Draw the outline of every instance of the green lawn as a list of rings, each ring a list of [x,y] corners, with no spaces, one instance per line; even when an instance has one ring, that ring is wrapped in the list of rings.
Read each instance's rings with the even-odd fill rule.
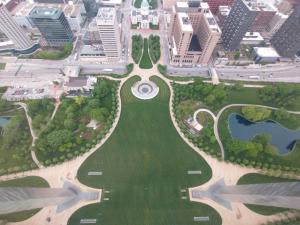
[[[29,177],[28,177],[1,182],[0,183],[0,187],[49,187],[49,185],[46,180],[40,177],[33,176]],[[20,212],[3,215],[0,215],[0,221],[3,220],[11,222],[15,222],[22,221],[29,218],[38,212],[41,209],[33,209],[35,210],[31,210]]]
[[[239,185],[246,184],[252,184],[271,183],[289,182],[296,181],[294,180],[288,179],[275,177],[259,174],[253,173],[249,173],[240,178],[238,182]],[[266,215],[271,215],[289,210],[290,209],[276,207],[266,206],[257,205],[249,204],[245,204],[246,207],[255,212],[259,214]]]
[[[143,69],[151,69],[153,66],[149,55],[148,48],[148,39],[146,38],[144,38],[144,43],[143,54],[139,64],[139,67]]]
[[[81,218],[97,218],[97,224],[114,225],[165,225],[170,224],[183,225],[200,224],[193,221],[193,216],[210,216],[210,222],[201,222],[201,224],[220,225],[222,220],[215,210],[208,206],[203,204],[192,202],[181,197],[188,197],[186,192],[180,190],[207,182],[211,177],[211,170],[207,163],[195,152],[187,146],[179,136],[173,126],[168,109],[169,91],[165,83],[156,77],[151,77],[160,87],[159,95],[151,100],[142,101],[135,98],[131,93],[131,86],[140,78],[134,77],[126,82],[122,88],[122,112],[118,126],[107,142],[96,152],[87,159],[79,169],[78,178],[83,184],[94,187],[104,189],[101,203],[82,208],[73,214],[68,223],[70,225],[79,224]],[[88,171],[102,171],[104,175],[97,177],[87,176]],[[202,176],[186,175],[188,170],[202,170]]]

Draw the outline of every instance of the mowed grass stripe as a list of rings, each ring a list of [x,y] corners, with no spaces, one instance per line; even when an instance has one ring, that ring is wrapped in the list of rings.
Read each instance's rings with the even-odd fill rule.
[[[168,107],[169,91],[165,83],[157,78],[156,81],[162,94],[151,100],[142,101],[135,98],[131,95],[130,85],[137,81],[135,76],[126,82],[122,89],[122,114],[117,128],[107,142],[97,151],[87,159],[79,169],[78,178],[82,183],[88,186],[107,189],[110,193],[103,192],[102,203],[82,208],[73,214],[69,221],[69,225],[78,225],[81,219],[90,218],[97,219],[97,224],[112,225],[191,225],[200,223],[193,220],[194,216],[209,216],[210,220],[206,222],[201,222],[201,225],[221,225],[221,219],[217,212],[209,206],[181,199],[182,195],[187,197],[187,193],[182,193],[181,190],[207,182],[211,177],[211,169],[201,157],[186,145],[176,132],[170,119]],[[88,171],[103,171],[103,176],[87,176]],[[188,170],[202,170],[202,175],[187,175]],[[103,200],[109,198],[108,202]]]

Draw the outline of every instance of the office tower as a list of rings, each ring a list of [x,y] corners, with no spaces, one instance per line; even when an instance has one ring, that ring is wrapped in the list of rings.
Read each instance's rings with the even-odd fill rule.
[[[241,0],[236,0],[234,3],[229,15],[225,20],[224,25],[222,31],[222,38],[224,49],[232,51],[238,49],[243,38],[246,33],[250,29],[252,25],[255,20],[257,12],[257,8],[251,1]]]
[[[62,10],[57,8],[36,7],[29,13],[29,17],[34,24],[36,25],[47,42],[49,46],[57,47],[62,46],[73,41],[74,37],[69,24]]]
[[[14,44],[16,49],[22,50],[27,49],[33,46],[33,44],[30,40],[29,38],[19,25],[16,22],[10,14],[7,9],[3,4],[0,4],[0,30],[4,33],[7,38],[11,40]]]
[[[284,57],[292,58],[297,54],[299,54],[300,50],[300,6],[297,6],[294,11],[274,35],[270,41],[280,55]]]
[[[120,34],[119,25],[117,19],[116,12],[115,8],[111,7],[101,7],[98,12],[96,19],[96,21],[100,35],[100,36],[103,46],[104,51],[108,61],[119,61],[120,59],[121,53],[121,49]]]
[[[83,2],[86,12],[87,17],[96,17],[98,12],[99,7],[97,3],[96,4],[96,0],[83,0]]]
[[[204,0],[204,2],[207,2],[212,13],[215,14],[218,12],[219,6],[231,6],[233,4],[234,0]]]
[[[172,47],[170,51],[171,59],[171,64],[175,66],[193,66],[197,64],[207,65],[214,49],[221,35],[221,31],[216,22],[211,12],[208,5],[209,4],[194,0],[187,2],[177,2],[173,8],[170,28],[169,33],[169,39]]]
[[[271,37],[276,33],[286,20],[287,20],[288,16],[279,12],[272,18],[272,19],[268,25],[267,29],[268,33],[269,36]]]
[[[277,9],[278,7],[278,11],[284,14],[290,14],[294,8],[295,9],[299,4],[300,6],[300,1],[298,0],[283,0],[279,5],[278,3]]]

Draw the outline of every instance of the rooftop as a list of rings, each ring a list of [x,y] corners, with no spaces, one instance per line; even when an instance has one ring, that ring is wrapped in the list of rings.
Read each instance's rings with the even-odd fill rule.
[[[255,47],[253,48],[257,55],[258,55],[262,57],[277,57],[279,58],[280,56],[274,48],[270,47]]]
[[[79,4],[72,4],[74,5],[66,4],[56,4],[40,3],[20,2],[13,10],[11,13],[12,15],[19,16],[28,16],[32,9],[36,7],[53,8],[57,8],[62,9],[66,17],[76,17],[79,13],[80,15],[80,9],[81,5]]]
[[[53,18],[58,19],[62,12],[63,11],[59,8],[52,8],[36,6],[36,7],[33,8],[29,15],[30,17],[35,18],[41,18],[39,17],[48,18]]]
[[[181,27],[182,30],[185,31],[189,31],[193,32],[193,29],[188,16],[187,13],[179,12],[178,15],[179,20]]]
[[[100,7],[98,11],[97,18],[97,23],[101,22],[102,23],[111,23],[115,21],[116,13],[116,12],[115,8],[111,7]]]

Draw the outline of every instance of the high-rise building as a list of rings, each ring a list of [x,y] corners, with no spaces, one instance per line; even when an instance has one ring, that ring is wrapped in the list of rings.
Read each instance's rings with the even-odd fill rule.
[[[212,13],[215,14],[218,12],[219,5],[220,6],[231,6],[233,4],[234,0],[204,0],[204,2],[207,2]]]
[[[288,16],[279,12],[277,13],[276,13],[274,17],[272,19],[268,25],[267,29],[268,33],[269,36],[271,37],[276,33],[286,20],[287,20]]]
[[[256,32],[266,32],[267,29],[269,24],[277,12],[276,8],[271,5],[272,4],[261,3],[259,4],[257,4],[257,13],[254,21],[252,25],[251,26],[251,30],[249,31]]]
[[[98,12],[99,6],[96,1],[97,0],[83,0],[83,2],[85,9],[87,17],[96,17]]]
[[[4,33],[7,38],[11,40],[14,44],[16,49],[22,50],[27,49],[33,46],[33,44],[30,40],[29,38],[19,25],[16,22],[7,9],[3,4],[0,4],[0,30]]]
[[[214,49],[221,35],[221,31],[216,22],[211,12],[210,12],[208,4],[203,2],[194,0],[187,2],[177,2],[173,8],[170,28],[169,33],[169,38],[172,48],[170,52],[171,58],[171,64],[175,66],[193,66],[197,64],[207,65]]]
[[[297,54],[299,54],[300,50],[300,6],[297,6],[294,11],[288,18],[274,35],[270,41],[280,55],[284,57],[293,58]]]
[[[64,44],[73,42],[74,37],[69,24],[62,10],[58,8],[36,7],[28,14],[30,19],[37,27],[48,44],[50,46],[56,47],[66,45]]]
[[[236,0],[234,3],[229,15],[225,20],[222,30],[222,38],[224,49],[232,51],[238,49],[243,38],[246,33],[250,29],[252,25],[255,20],[257,13],[258,10],[255,4],[252,3],[252,1],[246,0]]]
[[[96,21],[98,28],[104,51],[108,61],[119,61],[121,56],[121,47],[119,23],[118,22],[115,8],[111,7],[100,7],[96,19]]]

